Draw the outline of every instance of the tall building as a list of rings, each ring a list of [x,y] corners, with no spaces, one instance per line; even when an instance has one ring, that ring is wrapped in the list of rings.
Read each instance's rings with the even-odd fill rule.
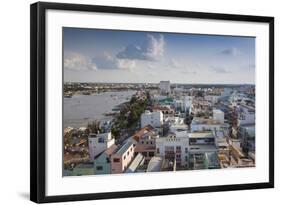
[[[170,81],[160,81],[159,87],[161,95],[162,94],[170,94],[171,91],[170,86]]]
[[[162,127],[161,126],[163,123],[163,113],[161,111],[151,112],[147,110],[141,115],[141,126],[142,128],[148,125],[150,125],[156,128]]]
[[[95,157],[101,153],[114,144],[115,144],[115,140],[116,139],[112,138],[111,132],[107,133],[95,134],[90,134],[88,138],[89,149],[90,157],[91,161],[94,161]]]
[[[193,97],[191,96],[185,96],[184,99],[184,110],[185,112],[189,112],[190,108],[192,104],[192,101]]]

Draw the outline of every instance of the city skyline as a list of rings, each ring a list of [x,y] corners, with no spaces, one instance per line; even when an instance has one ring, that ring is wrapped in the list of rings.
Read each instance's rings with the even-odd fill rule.
[[[89,82],[112,83],[158,83],[162,80],[168,80],[172,83],[181,84],[255,84],[255,38],[250,37],[227,36],[171,33],[120,31],[95,29],[63,28],[64,40],[64,82]]]

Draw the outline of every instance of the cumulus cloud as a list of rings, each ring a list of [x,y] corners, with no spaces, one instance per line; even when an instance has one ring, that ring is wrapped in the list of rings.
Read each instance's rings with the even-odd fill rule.
[[[105,54],[99,57],[96,57],[92,59],[92,63],[96,65],[98,69],[127,69],[131,71],[136,65],[135,61],[134,60],[126,59],[117,59],[117,58],[113,56],[108,53],[103,53]]]
[[[237,56],[239,53],[240,51],[236,48],[235,47],[231,48],[225,49],[220,52],[220,54],[232,56]]]
[[[98,70],[97,69],[96,65],[92,63],[90,58],[78,53],[74,52],[66,52],[64,56],[64,68],[70,70],[79,71],[96,70]]]
[[[105,69],[127,69],[131,71],[136,65],[135,61],[134,60],[126,59],[118,59],[107,53],[105,53],[102,55],[97,57],[91,58],[87,56],[85,56],[79,53],[73,52],[66,52],[64,56],[64,68],[69,70],[76,71],[93,71]]]
[[[121,69],[127,69],[131,71],[133,70],[133,69],[136,65],[135,61],[134,60],[122,59],[117,59],[117,67]]]
[[[133,45],[131,44],[127,46],[123,50],[118,53],[117,53],[116,57],[120,59],[142,60],[155,61],[159,60],[163,55],[164,53],[165,40],[163,35],[156,36],[152,35],[147,35],[147,38],[145,42],[144,42],[140,45]]]

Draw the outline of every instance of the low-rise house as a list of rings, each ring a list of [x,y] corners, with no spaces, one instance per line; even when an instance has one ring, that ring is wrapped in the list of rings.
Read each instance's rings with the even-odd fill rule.
[[[128,167],[132,161],[134,157],[134,154],[135,146],[132,142],[128,141],[126,141],[126,142],[117,148],[113,154],[112,152],[111,159],[111,172],[112,174],[123,173]]]
[[[79,176],[88,175],[92,175],[94,174],[93,163],[80,163],[82,164],[78,164],[71,170],[67,170],[67,172],[65,172],[65,175],[70,176]]]
[[[113,152],[117,149],[117,146],[114,144],[108,148],[103,152],[97,156],[96,157],[94,161],[94,174],[110,174],[111,172],[111,156]]]
[[[95,157],[101,153],[114,144],[115,144],[115,140],[112,136],[110,131],[109,133],[94,134],[90,134],[88,138],[89,152],[91,161],[94,161]]]
[[[156,139],[159,138],[158,131],[149,125],[141,129],[133,135],[133,139],[136,141],[135,145],[135,153],[141,153],[145,158],[145,162],[147,163],[154,155],[155,157],[156,143]]]

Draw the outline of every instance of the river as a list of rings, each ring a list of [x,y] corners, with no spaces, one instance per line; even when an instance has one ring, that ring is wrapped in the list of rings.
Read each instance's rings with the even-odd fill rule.
[[[106,92],[101,93],[97,94],[87,95],[75,95],[70,98],[64,98],[64,128],[70,126],[76,128],[82,127],[83,126],[87,126],[88,123],[95,120],[99,120],[107,118],[104,114],[112,112],[112,109],[116,106],[129,100],[136,91],[129,90],[131,91]]]

